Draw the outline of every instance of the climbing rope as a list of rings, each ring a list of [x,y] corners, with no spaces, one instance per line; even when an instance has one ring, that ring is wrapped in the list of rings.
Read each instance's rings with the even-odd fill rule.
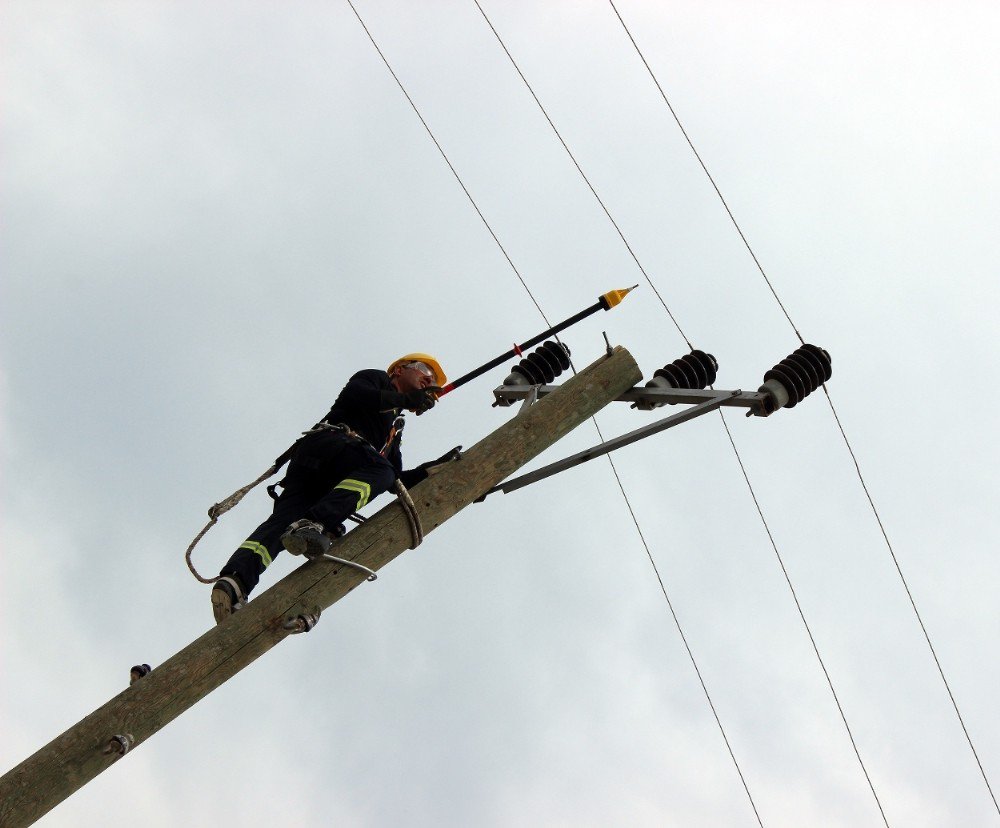
[[[321,431],[337,431],[361,439],[358,435],[347,426],[342,424],[333,424],[321,421],[308,430],[301,433],[300,437],[283,453],[274,462],[267,470],[254,481],[239,489],[226,498],[209,508],[208,514],[211,519],[193,540],[186,550],[185,558],[188,568],[198,581],[205,584],[214,584],[219,577],[204,578],[196,570],[192,561],[192,553],[194,548],[218,520],[220,516],[235,507],[245,495],[262,482],[275,474],[289,460],[294,449],[303,438]],[[268,487],[268,491],[272,498],[277,499],[272,487]]]
[[[233,508],[242,500],[245,495],[262,482],[275,474],[280,467],[277,461],[251,483],[237,490],[226,498],[209,508],[208,513],[210,520],[202,529],[188,546],[185,557],[188,568],[198,581],[205,584],[213,584],[218,580],[218,576],[211,578],[205,578],[198,573],[192,562],[192,553],[194,548],[203,537],[217,522],[220,516]]]
[[[185,554],[185,560],[189,569],[194,577],[203,584],[214,584],[219,577],[205,578],[196,569],[192,560],[192,553],[195,547],[205,535],[218,521],[221,516],[233,508],[253,489],[261,483],[275,474],[288,458],[291,452],[291,447],[263,473],[252,482],[240,488],[221,501],[212,505],[208,510],[210,520],[195,537],[189,545]],[[422,543],[424,534],[422,525],[414,503],[406,487],[397,478],[394,488],[398,496],[399,502],[407,518],[410,527],[413,544],[409,549],[414,549]],[[346,427],[322,422],[307,431],[303,432],[299,439],[319,431],[333,430],[344,431]],[[365,518],[357,514],[353,514],[348,517],[359,524],[365,522]]]

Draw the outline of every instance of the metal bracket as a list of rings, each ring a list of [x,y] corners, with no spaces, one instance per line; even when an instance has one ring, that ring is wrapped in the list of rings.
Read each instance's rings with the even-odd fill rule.
[[[297,634],[311,631],[318,623],[322,611],[318,607],[314,613],[304,613],[288,619],[282,624],[282,628],[292,634]]]
[[[667,389],[636,386],[617,397],[616,401],[638,403],[695,405],[722,398],[720,405],[728,407],[741,407],[749,409],[749,415],[765,417],[769,412],[766,403],[769,398],[766,393],[705,389]],[[534,398],[539,399],[557,390],[559,385],[519,386],[505,385],[494,388],[495,406],[508,407],[532,394]]]
[[[487,491],[479,500],[496,491],[511,492],[583,463],[670,428],[715,410],[727,404],[734,405],[733,401],[746,396],[739,390],[733,391],[703,391],[698,393],[709,398],[686,410],[657,422],[632,431],[534,471],[500,484]]]
[[[538,399],[538,391],[541,386],[535,385],[529,387],[528,392],[524,397],[522,404],[518,412],[518,415],[525,413],[528,408]]]
[[[377,579],[376,572],[365,566],[353,561],[341,558],[328,554],[319,554],[315,555],[305,555],[310,560],[326,560],[359,570],[367,574],[366,581],[373,581]]]

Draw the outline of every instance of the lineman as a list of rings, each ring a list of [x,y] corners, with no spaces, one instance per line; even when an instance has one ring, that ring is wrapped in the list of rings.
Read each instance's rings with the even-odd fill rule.
[[[210,595],[217,624],[243,607],[264,570],[283,547],[293,554],[323,554],[331,547],[332,539],[345,534],[344,520],[391,486],[398,477],[408,488],[426,478],[428,467],[458,456],[455,449],[440,459],[403,472],[400,445],[402,408],[420,415],[432,408],[447,379],[437,360],[428,354],[412,353],[395,360],[386,370],[361,370],[350,379],[321,423],[293,446],[281,494],[276,497],[272,515],[258,527],[236,551],[222,569]]]

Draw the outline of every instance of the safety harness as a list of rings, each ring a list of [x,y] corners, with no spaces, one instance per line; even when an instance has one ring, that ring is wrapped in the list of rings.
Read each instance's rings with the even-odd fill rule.
[[[330,431],[342,433],[348,438],[370,446],[369,441],[345,424],[333,424],[322,421],[305,432],[275,460],[273,464],[254,481],[238,489],[226,498],[208,508],[209,521],[190,543],[185,554],[186,563],[193,576],[201,583],[214,584],[219,577],[205,578],[199,574],[192,562],[192,552],[195,547],[221,516],[233,508],[255,487],[278,472],[291,458],[302,440],[315,433]],[[393,486],[410,526],[414,549],[424,540],[422,526],[413,501],[403,483],[397,478]],[[406,419],[400,414],[394,420],[385,444],[378,453],[385,458],[401,435]],[[274,500],[278,499],[276,488],[283,485],[283,479],[265,488],[269,495]],[[365,517],[355,513],[348,517],[358,523],[364,523]]]

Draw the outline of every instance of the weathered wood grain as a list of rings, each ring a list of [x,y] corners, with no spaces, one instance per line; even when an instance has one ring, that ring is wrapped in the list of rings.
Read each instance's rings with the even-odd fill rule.
[[[251,602],[242,611],[213,628],[0,778],[0,826],[12,828],[29,825],[122,757],[118,751],[106,752],[115,735],[126,736],[134,748],[289,635],[282,625],[287,620],[327,608],[365,580],[365,575],[357,570],[322,561],[305,563]],[[469,449],[459,461],[443,465],[411,491],[426,535],[572,430],[640,380],[642,375],[628,351],[619,347]],[[338,557],[354,560],[377,572],[411,545],[410,527],[400,505],[394,501],[344,538],[333,550]]]

